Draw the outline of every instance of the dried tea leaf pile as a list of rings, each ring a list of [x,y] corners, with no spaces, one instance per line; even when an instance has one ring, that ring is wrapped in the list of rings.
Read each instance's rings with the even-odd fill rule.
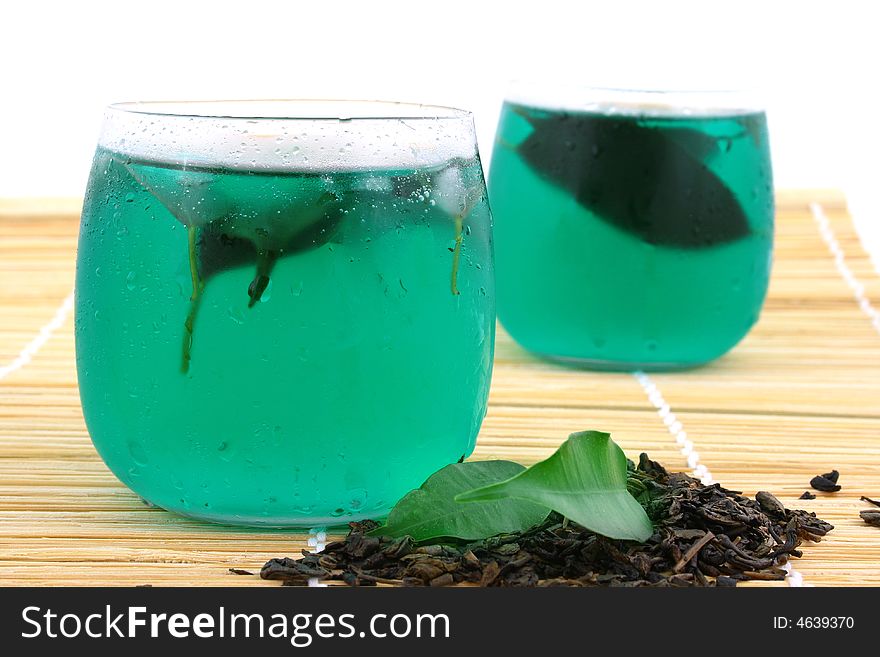
[[[470,543],[417,545],[409,536],[394,539],[365,535],[379,525],[371,521],[351,524],[351,531],[344,540],[328,544],[320,554],[305,553],[301,559],[272,559],[262,568],[261,578],[282,580],[287,585],[306,585],[310,579],[338,581],[351,585],[445,586],[464,583],[483,586],[732,586],[743,580],[782,580],[785,576],[784,565],[789,558],[802,556],[799,547],[805,541],[818,541],[834,527],[810,512],[787,509],[770,493],[760,492],[753,500],[715,484],[707,486],[684,473],[670,473],[643,453],[637,466],[630,464],[627,488],[643,504],[655,527],[652,536],[643,543],[608,539],[554,514],[531,530]]]

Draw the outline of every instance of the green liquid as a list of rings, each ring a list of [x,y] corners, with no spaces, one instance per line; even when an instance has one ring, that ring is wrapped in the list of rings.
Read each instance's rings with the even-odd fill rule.
[[[761,114],[686,118],[590,114],[543,110],[507,103],[503,108],[489,179],[497,248],[497,284],[499,319],[515,340],[533,352],[596,367],[618,369],[662,369],[687,367],[709,362],[732,348],[756,321],[765,296],[769,275],[773,225],[773,198],[765,116]]]
[[[435,170],[312,174],[176,168],[97,151],[82,219],[77,266],[76,340],[79,383],[86,421],[96,449],[118,478],[149,502],[186,515],[235,524],[318,525],[380,516],[434,471],[471,453],[485,410],[492,365],[495,318],[490,223],[479,162],[453,162]],[[456,212],[447,209],[467,205],[455,195],[463,190],[477,191],[459,224],[462,241],[456,256]]]

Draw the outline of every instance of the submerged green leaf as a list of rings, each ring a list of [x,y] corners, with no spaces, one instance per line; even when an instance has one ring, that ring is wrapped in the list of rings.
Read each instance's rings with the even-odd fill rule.
[[[525,119],[533,130],[515,149],[524,162],[543,179],[566,192],[598,218],[632,234],[651,244],[684,249],[703,249],[745,238],[751,231],[747,216],[740,202],[729,186],[707,163],[722,155],[723,149],[751,134],[756,143],[763,131],[764,116],[757,113],[738,117],[733,124],[739,128],[729,135],[714,135],[683,120],[677,128],[668,121],[651,123],[646,117],[585,112],[547,112],[510,104],[510,110]],[[721,119],[714,119],[711,130],[722,129]]]
[[[610,434],[593,431],[573,433],[553,455],[506,480],[459,494],[455,499],[460,502],[485,503],[492,500],[518,499],[544,505],[587,528],[610,538],[643,541],[650,537],[653,531],[651,523],[644,509],[627,489],[627,468],[624,453],[610,438]]]
[[[515,499],[500,499],[467,505],[458,504],[455,500],[457,494],[508,479],[524,470],[522,465],[511,461],[493,461],[458,463],[446,466],[429,477],[420,488],[412,491],[399,501],[390,513],[385,525],[374,530],[370,534],[397,537],[408,535],[418,542],[446,538],[479,540],[503,533],[523,531],[543,521],[549,514],[549,509],[534,503]]]

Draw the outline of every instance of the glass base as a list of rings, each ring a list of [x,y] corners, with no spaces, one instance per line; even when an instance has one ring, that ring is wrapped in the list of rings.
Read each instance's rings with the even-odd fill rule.
[[[682,371],[701,367],[712,361],[688,362],[662,361],[650,362],[609,360],[573,357],[538,353],[537,355],[545,359],[571,367],[599,371],[632,372],[638,371],[649,372],[659,372]]]
[[[240,516],[176,510],[150,504],[150,506],[161,509],[177,516],[212,524],[233,527],[266,530],[291,530],[308,531],[312,529],[329,530],[337,530],[343,533],[348,532],[348,523],[370,519],[380,521],[384,520],[388,512],[368,515],[364,514],[339,516],[293,517],[288,518]]]

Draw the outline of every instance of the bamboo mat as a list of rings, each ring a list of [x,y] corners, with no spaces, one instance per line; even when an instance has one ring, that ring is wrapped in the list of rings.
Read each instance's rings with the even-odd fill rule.
[[[768,301],[759,324],[741,345],[722,360],[696,371],[639,377],[624,373],[590,373],[545,363],[526,354],[500,330],[490,408],[473,458],[509,458],[529,464],[549,455],[570,431],[591,428],[608,430],[632,458],[643,450],[673,469],[692,470],[749,494],[766,488],[789,506],[814,510],[837,527],[823,543],[807,545],[789,584],[836,585],[880,585],[880,529],[867,526],[858,517],[860,494],[880,498],[880,315],[880,279],[858,241],[841,195],[831,192],[785,192],[779,195],[776,258]],[[69,295],[73,282],[78,210],[77,203],[0,201],[0,585],[277,585],[227,573],[229,567],[257,570],[269,557],[298,554],[310,539],[307,534],[233,529],[200,524],[145,506],[110,474],[92,447],[81,415],[76,383]],[[813,474],[840,469],[843,491],[809,501],[798,500]]]

